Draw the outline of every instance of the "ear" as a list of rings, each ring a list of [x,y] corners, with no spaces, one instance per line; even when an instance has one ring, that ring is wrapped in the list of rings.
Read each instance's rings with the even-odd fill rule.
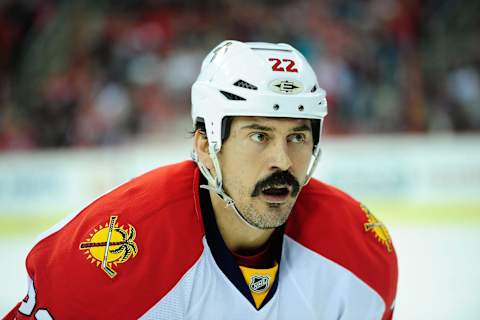
[[[212,171],[214,167],[211,159],[209,155],[209,149],[208,151],[209,146],[208,141],[206,134],[200,131],[201,130],[196,130],[194,136],[194,147],[195,151],[197,154],[198,158],[205,167]]]

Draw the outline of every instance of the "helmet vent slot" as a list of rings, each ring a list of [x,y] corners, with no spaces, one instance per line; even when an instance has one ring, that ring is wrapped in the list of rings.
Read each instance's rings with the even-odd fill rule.
[[[317,90],[317,86],[315,84],[311,90],[311,93],[315,92]]]
[[[253,50],[257,50],[272,51],[279,51],[288,52],[292,52],[292,50],[288,49],[272,48],[267,48],[255,47],[250,48]]]
[[[237,95],[233,94],[232,93],[220,90],[220,94],[221,92],[227,99],[231,100],[242,101],[246,100],[246,99]]]
[[[257,90],[258,88],[255,86],[247,82],[242,80],[237,80],[233,85],[244,88],[253,90]]]

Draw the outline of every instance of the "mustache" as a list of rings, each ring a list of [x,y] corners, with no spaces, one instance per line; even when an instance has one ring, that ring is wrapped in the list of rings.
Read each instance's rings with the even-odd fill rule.
[[[295,197],[298,193],[300,189],[300,185],[297,179],[288,171],[276,171],[271,175],[263,179],[256,184],[254,189],[251,195],[253,197],[260,196],[262,189],[270,188],[274,187],[278,185],[286,185],[292,187],[292,197]]]

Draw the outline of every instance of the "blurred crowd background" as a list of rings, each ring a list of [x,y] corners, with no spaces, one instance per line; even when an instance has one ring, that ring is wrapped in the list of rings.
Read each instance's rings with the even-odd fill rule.
[[[329,114],[326,128],[329,134],[467,132],[480,131],[480,1],[426,0],[399,0],[253,1],[214,0],[168,1],[128,0],[105,1],[2,0],[0,4],[0,150],[90,146],[117,144],[160,133],[167,136],[172,124],[189,118],[190,102],[190,88],[198,73],[202,59],[210,49],[224,39],[248,41],[287,42],[298,48],[311,62],[319,78],[319,84],[328,92]]]

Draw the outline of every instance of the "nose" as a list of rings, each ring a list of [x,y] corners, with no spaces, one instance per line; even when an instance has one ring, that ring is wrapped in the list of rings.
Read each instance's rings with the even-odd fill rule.
[[[269,167],[270,165],[270,170],[275,171],[282,170],[280,171],[285,171],[290,169],[292,165],[292,161],[291,160],[287,143],[282,141],[278,141],[271,144],[271,149],[269,150],[270,154],[270,160]]]

